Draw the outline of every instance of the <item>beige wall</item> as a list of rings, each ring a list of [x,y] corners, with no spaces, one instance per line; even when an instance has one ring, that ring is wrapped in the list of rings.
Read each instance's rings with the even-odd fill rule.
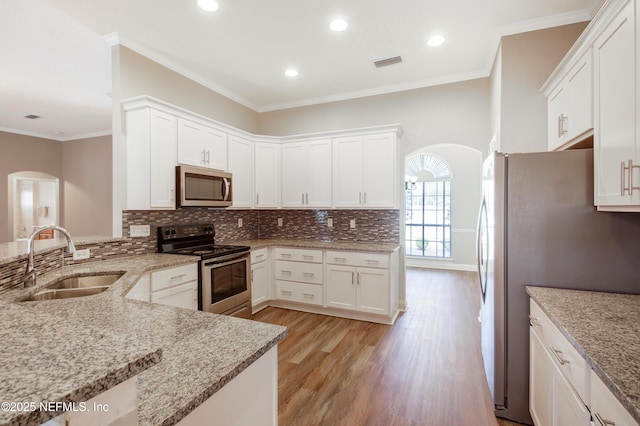
[[[258,113],[211,90],[202,85],[151,60],[125,47],[119,46],[119,77],[120,81],[119,96],[123,99],[141,95],[148,95],[251,133],[258,133]]]
[[[501,53],[500,88],[493,92],[500,96],[500,134],[501,152],[526,152],[547,151],[547,106],[546,99],[540,89],[551,73],[584,29],[588,23],[580,23],[570,25],[525,33],[502,38]]]
[[[111,135],[93,138],[62,142],[62,157],[64,196],[63,200],[64,210],[64,225],[72,236],[111,235],[112,187],[112,158]]]
[[[62,147],[61,142],[4,132],[0,132],[0,235],[0,243],[10,241],[12,237],[9,227],[8,186],[8,174],[23,171],[33,171],[50,174],[60,179],[60,198],[64,194],[62,186],[63,175],[62,170]],[[62,218],[65,213],[62,204],[59,211]]]

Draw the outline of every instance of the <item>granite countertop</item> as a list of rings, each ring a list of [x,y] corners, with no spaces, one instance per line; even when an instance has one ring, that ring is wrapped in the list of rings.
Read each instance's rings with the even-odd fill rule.
[[[282,239],[253,239],[251,240],[245,240],[229,242],[229,244],[250,246],[252,249],[256,249],[273,246],[302,248],[332,250],[357,251],[362,251],[384,253],[391,253],[400,248],[400,245],[395,243],[356,242],[346,242],[340,241],[332,242],[308,240]]]
[[[584,358],[603,382],[629,412],[636,421],[640,424],[640,295],[632,295],[537,287],[527,286],[527,292]]]
[[[144,273],[156,269],[193,263],[194,257],[160,254],[127,257],[66,267],[37,278],[37,288],[45,286],[60,277],[76,274],[126,272],[110,289],[100,294],[83,298],[28,302],[19,302],[37,289],[14,289],[0,295],[1,317],[10,327],[2,327],[2,360],[12,360],[11,365],[0,366],[0,396],[7,401],[59,401],[68,402],[85,400],[136,374],[138,378],[139,425],[170,425],[175,424],[285,337],[287,328],[258,322],[127,299],[123,297]],[[22,424],[38,424],[57,414],[37,412]],[[0,412],[0,424],[18,424],[16,413]],[[35,331],[39,337],[37,342],[30,341]],[[23,374],[11,369],[22,365]]]
[[[0,265],[13,262],[18,260],[27,258],[27,239],[21,241],[0,243]],[[34,240],[34,254],[42,253],[56,249],[67,247],[67,242],[65,238],[54,238],[56,239]],[[124,238],[120,238],[108,236],[84,236],[79,238],[74,237],[73,241],[75,245],[85,245],[126,240]]]

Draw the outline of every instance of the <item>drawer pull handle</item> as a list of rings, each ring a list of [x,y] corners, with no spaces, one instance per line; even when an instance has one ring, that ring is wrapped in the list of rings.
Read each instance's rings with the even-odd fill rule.
[[[541,327],[542,325],[539,320],[535,317],[531,315],[529,315],[530,323],[531,326]]]
[[[282,258],[283,257],[287,257],[288,258],[292,257],[292,255],[288,253],[281,253]]]
[[[615,426],[615,422],[605,419],[598,413],[596,411],[595,415],[596,419],[597,419],[601,426]]]
[[[306,272],[302,274],[306,277],[312,277],[316,275],[314,273]]]
[[[303,296],[309,298],[313,298],[315,297],[314,294],[304,293],[303,292]]]
[[[343,262],[346,261],[346,258],[342,257],[334,257],[334,260],[337,261]]]
[[[312,260],[316,257],[312,255],[303,255],[303,258],[306,259]]]
[[[258,254],[260,255],[256,255],[256,258],[261,258],[265,256],[262,254]]]
[[[283,270],[282,269],[281,274],[285,274],[289,275],[293,272],[289,270]]]
[[[570,362],[562,357],[562,351],[557,349],[552,346],[551,349],[555,356],[558,360],[561,366],[562,365],[569,364]]]
[[[292,293],[291,291],[281,290],[281,293],[287,295],[291,295]]]
[[[366,261],[367,263],[371,263],[378,264],[379,262],[379,260],[375,260],[367,259]]]
[[[169,279],[171,280],[178,279],[186,276],[187,274],[185,273],[183,274],[182,274],[175,276],[173,276]]]

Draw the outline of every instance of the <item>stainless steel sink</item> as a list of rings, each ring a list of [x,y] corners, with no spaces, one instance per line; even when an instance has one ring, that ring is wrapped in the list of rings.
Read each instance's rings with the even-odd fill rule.
[[[54,282],[43,289],[28,297],[23,301],[36,301],[71,298],[88,296],[97,294],[106,290],[125,273],[117,273],[102,275],[89,275],[68,277]]]

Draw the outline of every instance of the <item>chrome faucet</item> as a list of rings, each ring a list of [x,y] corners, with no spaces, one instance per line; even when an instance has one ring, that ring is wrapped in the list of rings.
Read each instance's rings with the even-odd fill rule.
[[[60,232],[66,237],[67,243],[67,253],[72,253],[76,250],[74,244],[68,231],[61,227],[55,225],[45,226],[34,231],[28,240],[27,245],[28,262],[23,281],[24,283],[24,287],[33,287],[36,283],[36,273],[34,265],[34,240],[41,232],[49,230],[55,230]]]

